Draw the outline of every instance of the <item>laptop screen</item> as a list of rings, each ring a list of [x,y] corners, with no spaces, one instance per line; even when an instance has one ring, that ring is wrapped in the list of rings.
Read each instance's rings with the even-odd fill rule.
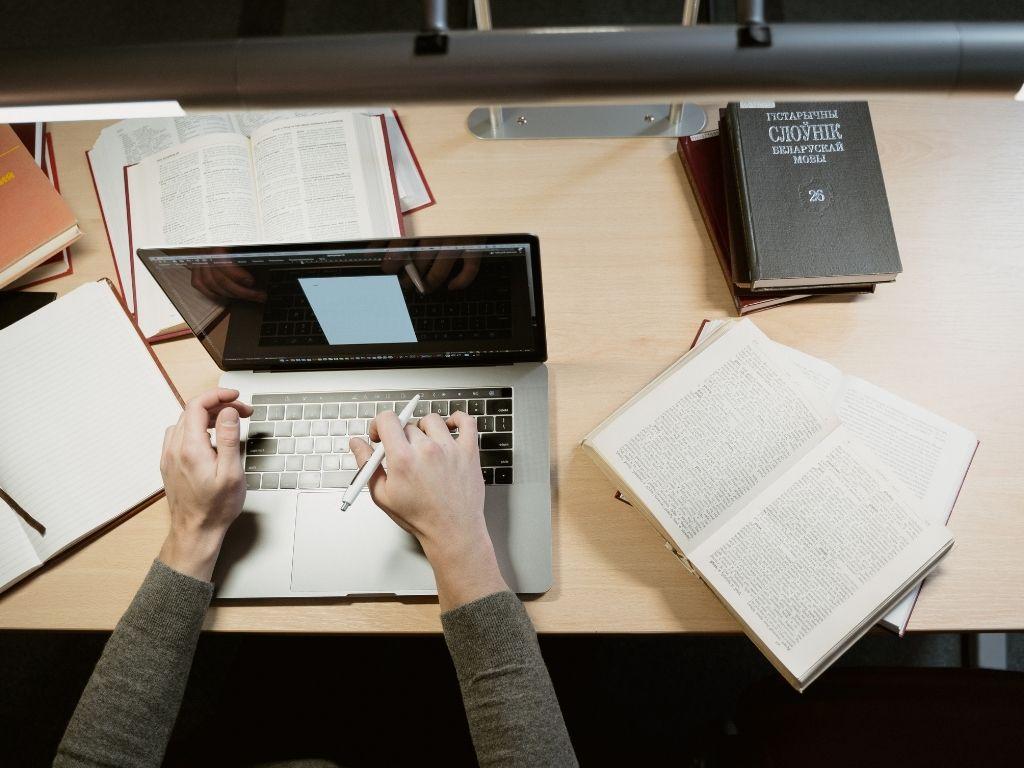
[[[140,249],[139,257],[221,369],[287,370],[321,368],[365,368],[496,364],[546,359],[538,241],[531,235],[490,235],[291,245]]]

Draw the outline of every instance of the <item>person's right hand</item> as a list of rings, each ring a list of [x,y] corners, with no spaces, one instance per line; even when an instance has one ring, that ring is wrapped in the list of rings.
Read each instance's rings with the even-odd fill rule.
[[[442,609],[449,610],[470,601],[508,588],[500,574],[483,514],[484,488],[480,466],[475,418],[457,411],[445,421],[435,413],[403,429],[394,411],[379,413],[370,426],[369,438],[383,442],[386,451],[387,471],[380,467],[368,483],[372,498],[395,522],[417,538],[434,570]],[[361,467],[371,457],[373,448],[364,441],[353,437],[351,447]],[[459,429],[459,438],[453,438],[450,430]]]
[[[224,264],[219,266],[198,265],[191,268],[191,285],[208,298],[217,301],[223,299],[240,299],[260,303],[267,302],[266,292],[254,288],[255,278],[247,269],[238,265]]]
[[[428,251],[416,254],[411,260],[406,253],[387,253],[381,265],[382,271],[389,274],[399,274],[401,284],[406,287],[412,282],[403,268],[410,262],[417,271],[426,293],[430,294],[444,286],[451,292],[468,288],[476,279],[481,267],[481,258],[479,254],[463,251],[448,251],[442,252]],[[457,271],[455,267],[461,263]]]

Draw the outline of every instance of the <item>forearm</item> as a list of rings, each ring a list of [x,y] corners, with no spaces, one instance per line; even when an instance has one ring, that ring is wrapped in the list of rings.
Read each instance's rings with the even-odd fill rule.
[[[433,568],[437,585],[440,608],[444,613],[494,593],[507,591],[508,587],[500,572],[492,543],[483,524],[478,535],[462,539],[440,541],[421,540],[421,544]]]
[[[478,761],[481,766],[575,766],[577,762],[548,672],[540,653],[532,623],[518,598],[509,591],[502,591],[479,599],[443,614],[442,624],[458,677]]]
[[[213,590],[212,584],[179,573],[157,560],[154,564],[131,604],[114,631],[84,691],[61,742],[55,762],[55,766],[160,766],[179,709],[197,642]]]

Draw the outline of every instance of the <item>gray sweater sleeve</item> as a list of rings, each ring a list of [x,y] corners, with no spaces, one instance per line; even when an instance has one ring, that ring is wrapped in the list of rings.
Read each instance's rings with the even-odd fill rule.
[[[441,618],[446,640],[457,672],[474,746],[480,766],[574,766],[578,764],[548,672],[541,655],[533,626],[522,604],[513,593],[506,591],[484,597],[443,614]]]
[[[83,693],[58,749],[54,766],[160,766],[182,700],[196,645],[213,590],[213,585],[182,574],[156,560],[130,606],[116,627]]]

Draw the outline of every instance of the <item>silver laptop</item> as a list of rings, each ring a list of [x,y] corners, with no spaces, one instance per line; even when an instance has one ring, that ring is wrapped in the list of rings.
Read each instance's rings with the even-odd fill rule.
[[[357,473],[349,439],[367,434],[367,423],[381,410],[400,410],[416,393],[421,397],[414,418],[460,410],[476,417],[485,495],[485,514],[502,572],[511,589],[521,593],[544,593],[552,582],[546,347],[538,238],[531,235],[514,234],[291,245],[139,249],[140,258],[223,372],[220,382],[254,405],[253,418],[243,421],[243,457],[248,492],[242,514],[228,533],[214,577],[219,598],[264,598],[360,595],[427,595],[437,593],[432,571],[415,539],[392,522],[365,491],[347,512],[340,512],[341,496]]]

